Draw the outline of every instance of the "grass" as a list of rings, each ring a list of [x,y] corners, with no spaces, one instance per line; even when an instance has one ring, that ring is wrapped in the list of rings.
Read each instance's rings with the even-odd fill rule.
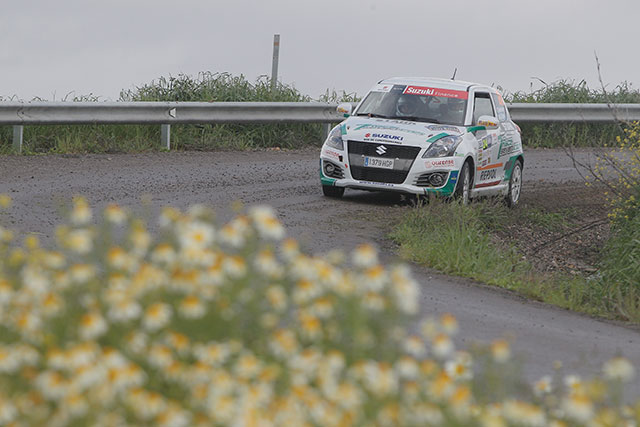
[[[605,303],[604,291],[599,281],[582,277],[562,274],[541,274],[513,248],[496,243],[492,237],[493,226],[502,222],[501,218],[509,217],[512,211],[490,200],[466,206],[456,202],[447,202],[436,199],[427,205],[419,206],[410,211],[392,231],[391,238],[400,245],[400,254],[405,259],[425,265],[445,273],[471,278],[488,284],[515,291],[529,297],[575,311],[611,318],[620,316]],[[563,221],[559,220],[558,214],[545,215],[543,211],[533,210],[525,216],[544,224],[563,227]]]

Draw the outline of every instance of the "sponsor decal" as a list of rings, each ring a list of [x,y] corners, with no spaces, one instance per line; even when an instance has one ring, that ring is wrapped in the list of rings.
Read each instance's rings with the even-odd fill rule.
[[[403,138],[402,136],[393,135],[376,133],[365,133],[363,140],[366,142],[382,142],[386,143],[389,142],[393,143],[402,144]]]
[[[518,146],[511,141],[509,142],[511,143],[505,143],[501,145],[499,151],[498,158],[512,154],[518,151]]]
[[[393,85],[387,84],[380,84],[379,86],[378,84],[374,90],[374,91],[383,92],[388,92],[392,89]]]
[[[478,125],[480,126],[491,127],[497,127],[498,125],[498,123],[494,121],[490,120],[481,120],[483,121],[478,121]]]
[[[371,124],[362,124],[354,127],[353,131],[364,129],[368,129],[372,130],[376,129],[378,130],[397,131],[419,135],[425,135],[425,133],[418,131],[409,129],[405,129],[400,127],[394,126],[390,126]]]
[[[468,92],[464,91],[453,90],[436,88],[416,86],[407,86],[403,93],[406,94],[428,96],[433,96],[450,98],[463,99],[468,99]]]
[[[395,185],[390,183],[379,182],[365,181],[358,181],[359,184],[372,185],[384,186],[391,187],[395,187]]]
[[[343,156],[339,153],[330,149],[325,149],[324,152],[325,155],[332,158],[336,159],[341,162],[342,162],[342,160]]]
[[[373,119],[378,122],[389,123],[393,123],[400,124],[405,126],[409,125],[413,126],[417,125],[417,123],[412,121],[405,121],[393,119],[375,118]]]
[[[476,168],[479,170],[489,169],[502,167],[503,165],[503,163],[498,163],[496,164],[492,164],[482,168]]]
[[[402,136],[386,134],[375,133],[371,134],[368,134],[364,136],[373,138],[382,139],[393,141],[397,141],[398,142],[403,141],[404,138]]]
[[[458,128],[453,126],[439,125],[431,125],[426,127],[430,130],[438,132],[445,131],[461,133],[461,132]]]
[[[480,174],[480,178],[479,176],[480,181],[486,181],[491,179],[495,179],[497,175],[497,169],[493,168],[495,169],[483,170]]]
[[[478,188],[488,187],[500,184],[500,181],[498,180],[496,181],[481,183],[476,184],[475,187]]]
[[[455,161],[452,159],[436,159],[434,160],[429,160],[425,161],[425,167],[429,169],[429,168],[436,167],[452,167],[455,165]]]

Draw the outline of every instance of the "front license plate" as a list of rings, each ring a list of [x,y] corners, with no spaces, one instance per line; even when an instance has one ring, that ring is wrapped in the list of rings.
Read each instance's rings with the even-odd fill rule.
[[[394,169],[394,159],[389,159],[373,157],[364,157],[364,166],[367,167],[379,168],[390,169]]]

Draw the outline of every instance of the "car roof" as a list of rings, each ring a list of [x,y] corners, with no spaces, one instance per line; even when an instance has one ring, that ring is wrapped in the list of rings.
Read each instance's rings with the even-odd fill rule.
[[[447,79],[426,77],[394,77],[382,80],[378,84],[393,84],[410,85],[414,84],[425,85],[429,85],[444,89],[467,91],[472,87],[477,87],[490,90],[494,92],[498,92],[496,89],[486,85],[458,80]]]

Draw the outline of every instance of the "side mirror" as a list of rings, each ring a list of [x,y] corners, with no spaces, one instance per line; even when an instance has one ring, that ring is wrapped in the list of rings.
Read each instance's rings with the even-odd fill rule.
[[[343,117],[349,117],[352,113],[352,105],[349,103],[340,103],[337,107],[337,113],[341,115],[343,115]]]
[[[498,128],[499,126],[499,122],[497,118],[492,116],[486,115],[482,115],[484,116],[480,116],[477,122],[477,126],[483,126],[488,130],[494,130]]]

